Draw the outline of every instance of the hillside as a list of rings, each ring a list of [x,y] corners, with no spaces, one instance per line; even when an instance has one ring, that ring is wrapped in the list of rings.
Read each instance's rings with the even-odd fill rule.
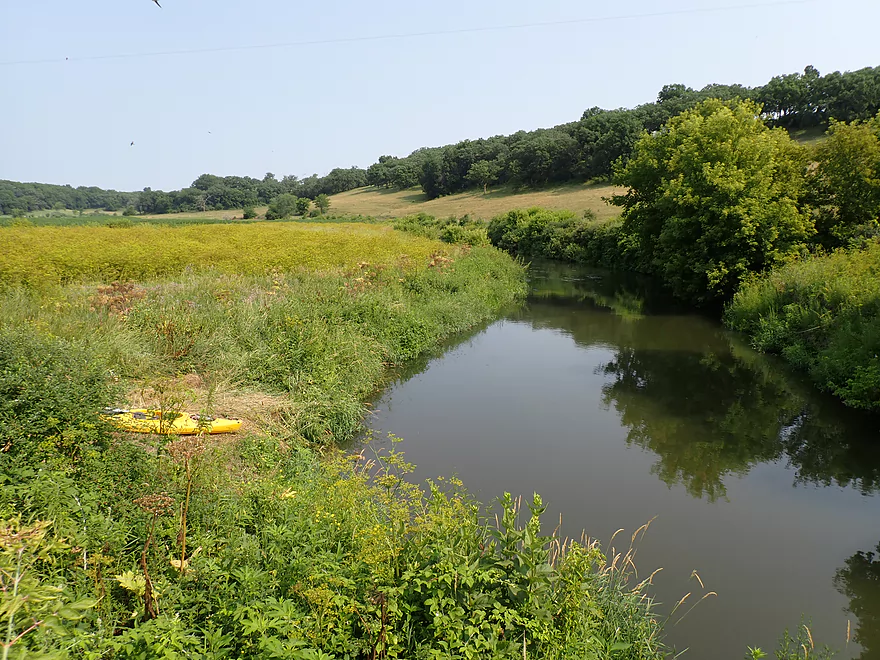
[[[470,191],[431,200],[417,187],[401,191],[368,187],[360,188],[331,196],[331,209],[334,213],[368,215],[381,218],[398,217],[422,212],[438,217],[471,215],[479,218],[488,219],[515,208],[541,207],[556,210],[570,210],[580,213],[586,210],[592,210],[600,220],[606,220],[619,214],[617,208],[605,203],[603,199],[623,190],[610,184],[578,184],[517,192],[511,187],[500,187],[485,194],[481,191]]]

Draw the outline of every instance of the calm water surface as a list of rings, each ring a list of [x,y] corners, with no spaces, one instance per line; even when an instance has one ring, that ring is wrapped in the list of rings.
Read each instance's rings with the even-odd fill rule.
[[[690,575],[696,569],[708,589],[718,592],[669,630],[668,642],[694,659],[741,660],[747,644],[772,648],[784,628],[798,626],[802,613],[812,619],[813,638],[843,648],[849,619],[855,639],[841,658],[880,659],[880,474],[880,420],[855,413],[818,394],[779,362],[755,353],[711,319],[674,308],[641,282],[599,272],[545,264],[532,267],[528,304],[405,375],[378,400],[372,428],[402,436],[407,459],[417,464],[416,479],[456,474],[486,503],[505,491],[529,496],[537,490],[549,505],[545,528],[549,534],[561,514],[564,535],[608,539],[620,527],[630,532],[656,516],[637,556],[642,575],[661,567],[654,594],[667,608],[687,592],[705,593]]]

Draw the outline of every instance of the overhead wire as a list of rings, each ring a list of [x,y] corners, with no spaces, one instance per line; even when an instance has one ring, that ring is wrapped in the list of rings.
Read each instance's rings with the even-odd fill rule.
[[[109,54],[73,57],[24,60],[0,61],[0,66],[12,66],[54,64],[68,62],[85,62],[107,60],[132,59],[165,56],[176,56],[313,46],[415,38],[526,29],[606,22],[647,18],[656,18],[681,15],[777,7],[782,6],[802,5],[816,2],[818,0],[775,0],[770,2],[766,2],[710,7],[703,7],[609,16],[588,17],[529,23],[457,28],[442,30],[330,38],[287,42],[188,49]]]

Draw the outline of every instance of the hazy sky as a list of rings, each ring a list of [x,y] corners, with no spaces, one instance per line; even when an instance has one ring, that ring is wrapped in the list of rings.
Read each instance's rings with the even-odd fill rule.
[[[763,0],[627,0],[601,3],[589,0],[446,0],[442,2],[323,0],[317,3],[288,0],[162,0],[162,9],[149,0],[0,0],[0,178],[126,189],[185,187],[201,173],[249,175],[322,174],[335,166],[367,166],[383,154],[406,155],[416,148],[558,124],[577,119],[585,108],[630,106],[653,100],[663,84],[680,82],[696,88],[712,82],[760,85],[776,74],[798,71],[810,63],[823,72],[880,65],[876,28],[880,23],[878,0],[842,0],[759,7]],[[491,31],[206,53],[88,60],[96,56],[234,47],[623,16],[607,21]],[[655,14],[712,7],[729,9],[662,16]],[[8,64],[24,60],[52,60],[42,64]]]

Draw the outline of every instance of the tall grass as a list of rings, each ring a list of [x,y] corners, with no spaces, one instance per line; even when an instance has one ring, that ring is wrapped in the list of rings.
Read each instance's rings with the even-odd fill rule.
[[[826,256],[815,256],[790,264],[746,285],[737,293],[725,312],[725,321],[729,327],[745,333],[759,350],[779,353],[796,366],[804,370],[819,387],[839,397],[849,406],[880,412],[880,241],[874,241],[861,250],[836,252]]]
[[[321,215],[314,217],[306,217],[284,218],[275,220],[232,218],[224,212],[218,211],[215,216],[212,212],[202,212],[195,214],[182,213],[141,216],[121,216],[106,213],[77,215],[30,215],[23,218],[8,216],[0,216],[0,228],[9,227],[79,226],[121,228],[143,225],[173,226],[230,224],[245,225],[260,222],[295,223],[375,223],[380,222],[372,217],[358,214],[344,215]]]
[[[347,456],[332,447],[353,435],[365,410],[363,400],[381,384],[389,366],[431,350],[445,338],[490,317],[525,293],[523,268],[495,248],[464,246],[389,263],[364,263],[323,271],[280,271],[270,274],[235,274],[201,268],[149,281],[6,287],[0,299],[0,576],[20,576],[16,593],[0,589],[0,624],[13,657],[295,659],[488,657],[661,659],[659,628],[643,584],[630,584],[630,555],[605,557],[595,543],[565,544],[541,534],[542,503],[536,495],[522,521],[522,505],[507,495],[500,500],[500,518],[493,526],[457,480],[440,481],[425,493],[405,480],[412,469],[399,453]],[[230,440],[131,438],[112,432],[96,415],[129,383],[194,372],[284,400],[270,430]]]
[[[17,284],[40,285],[87,280],[141,279],[174,275],[187,269],[234,273],[254,274],[277,270],[287,271],[302,268],[314,270],[353,266],[361,261],[386,265],[397,264],[403,254],[415,263],[421,263],[440,246],[437,242],[393,231],[390,227],[360,224],[255,223],[247,225],[230,225],[164,227],[147,225],[124,228],[96,227],[12,227],[0,230],[0,286]]]
[[[277,272],[273,275],[248,275],[211,272],[188,272],[178,277],[137,285],[69,285],[37,290],[17,286],[0,295],[0,327],[36,332],[86,344],[107,358],[117,377],[139,382],[180,373],[209,373],[229,384],[288,396],[283,423],[289,434],[324,444],[345,441],[355,433],[365,410],[362,402],[381,385],[388,365],[400,364],[434,348],[446,338],[495,316],[499,310],[525,294],[522,269],[495,249],[463,247],[429,257],[409,258],[393,266],[363,263],[331,272]],[[397,234],[379,233],[392,240]]]

